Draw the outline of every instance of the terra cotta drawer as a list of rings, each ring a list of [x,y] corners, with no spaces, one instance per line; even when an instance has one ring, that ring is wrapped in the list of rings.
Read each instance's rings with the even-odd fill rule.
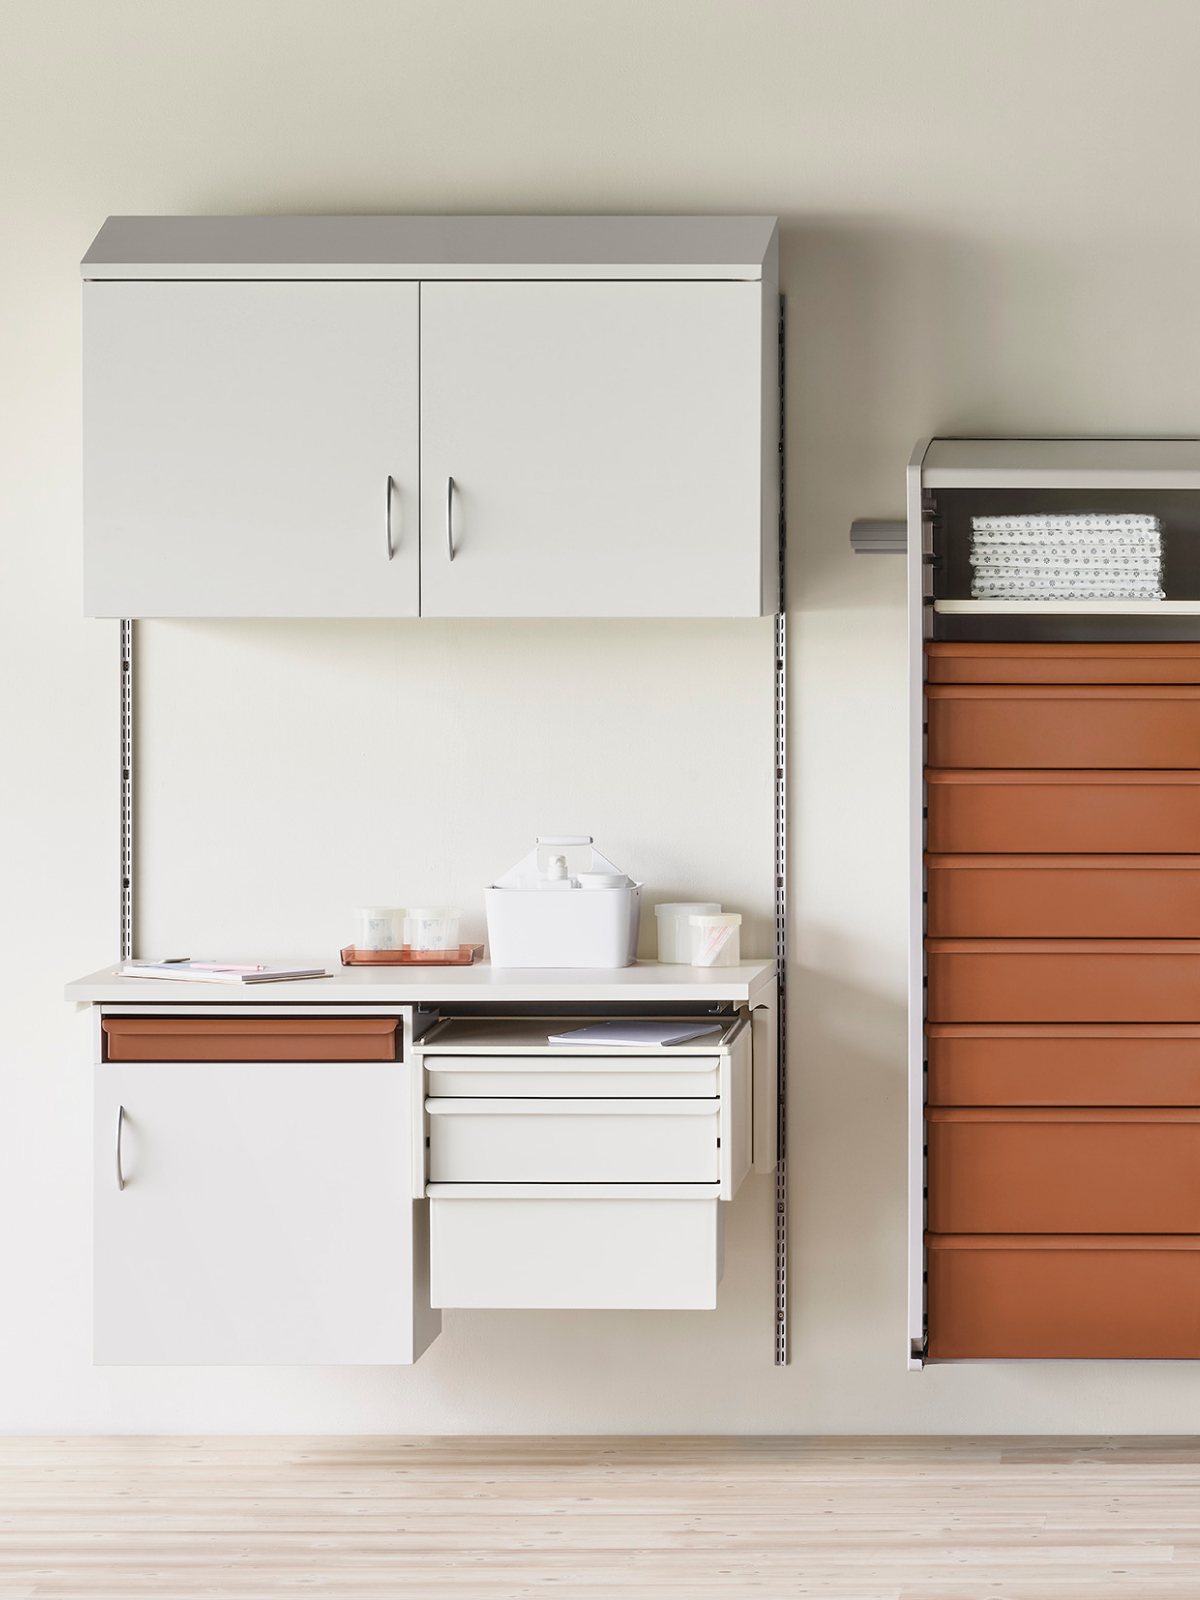
[[[1200,1238],[1192,1236],[929,1236],[928,1240],[928,1355],[933,1359],[1071,1358],[1080,1359],[1200,1359]]]
[[[1200,1106],[1200,1024],[947,1024],[927,1023],[928,1099],[931,1106]]]
[[[1200,683],[1200,643],[975,643],[929,642],[925,645],[928,681],[940,683],[1060,683],[1177,684]]]
[[[1173,853],[1200,852],[1200,771],[1171,770],[1129,771],[956,770],[927,770],[928,846],[934,852]]]
[[[1200,768],[1200,686],[1069,686],[945,685],[931,684],[927,685],[928,761],[932,767],[969,768]]]
[[[944,937],[1200,938],[1200,856],[932,854],[926,857],[929,934]]]
[[[927,1109],[929,1228],[938,1233],[1200,1233],[1200,1108],[938,1108]]]
[[[283,1061],[390,1060],[400,1057],[399,1017],[194,1017],[136,1017],[106,1017],[103,1021],[107,1059],[115,1061]]]
[[[928,1021],[938,1022],[1200,1022],[1200,940],[967,940],[927,939]]]

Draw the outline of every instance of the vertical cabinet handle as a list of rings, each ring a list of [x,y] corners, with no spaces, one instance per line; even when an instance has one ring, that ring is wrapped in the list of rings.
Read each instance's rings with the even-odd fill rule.
[[[392,475],[388,475],[386,482],[385,529],[387,560],[392,561],[394,554],[394,547],[392,533],[392,513],[394,482]]]
[[[125,1115],[123,1105],[119,1105],[116,1132],[116,1147],[115,1151],[116,1161],[116,1182],[118,1191],[123,1191],[125,1184],[122,1168],[122,1138],[123,1120]]]
[[[453,533],[453,501],[455,489],[455,483],[453,477],[448,477],[447,484],[446,522],[448,557],[451,562],[455,559],[455,549]]]

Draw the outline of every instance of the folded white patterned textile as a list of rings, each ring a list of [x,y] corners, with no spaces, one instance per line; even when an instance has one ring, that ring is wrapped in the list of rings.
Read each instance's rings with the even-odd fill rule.
[[[1160,520],[1153,515],[1135,514],[1114,515],[1086,513],[1074,513],[971,518],[975,533],[1008,533],[1020,538],[1057,532],[1102,534],[1107,537],[1136,535],[1159,537],[1161,532]]]
[[[1022,516],[973,518],[969,558],[973,570],[971,591],[974,598],[1018,599],[1149,600],[1164,599],[1161,525],[1155,516],[1140,514],[1071,513]]]

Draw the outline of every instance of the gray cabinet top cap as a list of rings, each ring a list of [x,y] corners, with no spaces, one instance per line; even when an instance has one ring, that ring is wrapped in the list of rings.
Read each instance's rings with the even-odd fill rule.
[[[371,216],[109,217],[81,262],[84,279],[175,278],[665,278],[778,280],[777,219],[769,216]]]

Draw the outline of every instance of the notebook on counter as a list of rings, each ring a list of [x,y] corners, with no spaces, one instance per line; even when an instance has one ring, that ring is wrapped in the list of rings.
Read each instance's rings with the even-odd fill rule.
[[[631,1019],[602,1022],[548,1037],[548,1044],[555,1046],[583,1046],[614,1045],[640,1047],[677,1045],[709,1034],[722,1032],[722,1026],[715,1024],[667,1022],[663,1023]]]
[[[331,976],[327,968],[310,966],[275,966],[244,963],[207,962],[180,959],[157,961],[127,961],[118,968],[118,975],[139,978],[155,978],[178,982],[213,982],[231,984],[244,984],[317,978]]]

